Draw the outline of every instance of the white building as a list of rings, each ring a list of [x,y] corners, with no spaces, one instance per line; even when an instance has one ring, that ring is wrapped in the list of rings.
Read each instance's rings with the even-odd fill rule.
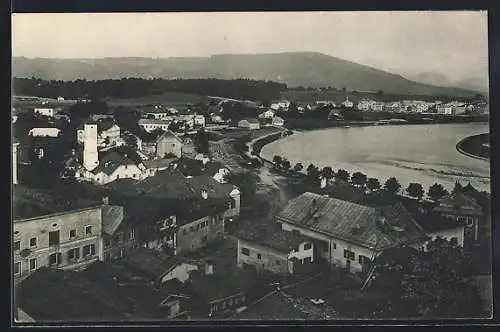
[[[34,108],[33,111],[36,115],[37,114],[49,117],[53,117],[54,115],[54,109],[52,108]]]
[[[109,152],[99,161],[99,165],[93,171],[85,175],[97,184],[103,185],[119,179],[129,178],[137,180],[141,180],[143,177],[143,169],[145,170],[144,165],[138,165],[126,156],[123,156],[115,152]]]
[[[258,120],[256,119],[244,119],[238,122],[238,127],[253,130],[258,129],[260,128],[260,124]]]
[[[342,106],[346,108],[352,108],[354,105],[352,101],[351,102],[347,96],[345,101],[341,103]]]
[[[272,125],[277,126],[284,126],[284,119],[280,117],[275,116],[275,117],[272,118]]]
[[[12,148],[12,184],[16,184],[18,183],[17,170],[17,148],[19,144],[20,143],[13,143]]]
[[[452,115],[453,113],[453,107],[451,105],[445,104],[446,105],[441,105],[437,106],[437,114],[448,115]]]
[[[272,109],[266,111],[261,114],[262,116],[262,118],[269,118],[269,119],[274,117],[275,113]]]
[[[158,129],[160,129],[164,131],[168,130],[169,125],[171,124],[171,120],[165,120],[145,119],[140,119],[138,123],[138,125],[148,132],[152,132]]]
[[[57,128],[32,128],[29,132],[28,136],[39,137],[58,137],[60,133],[60,130]]]
[[[98,137],[97,124],[84,124],[84,145],[83,162],[83,166],[87,171],[91,171],[95,169],[99,164],[97,144],[98,142]]]

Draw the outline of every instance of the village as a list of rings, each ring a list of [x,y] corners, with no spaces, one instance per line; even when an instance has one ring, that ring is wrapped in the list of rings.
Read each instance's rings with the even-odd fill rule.
[[[26,98],[15,100],[12,122],[15,129],[12,178],[14,207],[13,237],[16,316],[23,321],[58,320],[121,320],[252,319],[335,319],[377,315],[376,306],[364,305],[371,312],[360,313],[353,308],[364,298],[367,303],[385,303],[380,297],[386,267],[419,254],[431,260],[449,250],[454,255],[463,255],[464,247],[472,253],[487,234],[489,214],[488,198],[469,184],[458,184],[451,193],[434,188],[424,200],[424,192],[413,197],[400,196],[397,181],[374,186],[343,173],[287,164],[282,157],[264,161],[258,154],[262,145],[293,133],[284,125],[291,102],[279,100],[256,108],[256,116],[229,120],[224,105],[242,102],[226,98],[211,98],[205,108],[190,103],[177,108],[167,104],[134,106],[132,111],[117,107],[110,109],[104,101]],[[409,102],[386,103],[362,100],[356,105],[347,99],[340,106],[366,112],[386,107],[396,111],[458,115],[474,111],[473,104]],[[319,101],[314,104],[296,107],[298,112],[336,103]],[[470,280],[489,272],[478,273],[463,271]]]

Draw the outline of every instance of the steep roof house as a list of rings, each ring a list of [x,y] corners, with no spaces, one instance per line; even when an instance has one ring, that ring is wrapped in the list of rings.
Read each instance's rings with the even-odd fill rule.
[[[115,151],[103,153],[99,161],[99,165],[91,172],[89,172],[90,177],[95,183],[103,185],[119,179],[129,178],[137,180],[142,179],[142,169],[143,165],[137,163],[129,158],[127,154],[123,155]]]
[[[156,142],[156,157],[161,158],[172,156],[179,158],[182,156],[182,151],[183,141],[179,137],[169,130],[167,130],[161,135],[157,138]]]
[[[378,208],[374,208],[353,203],[312,193],[307,192],[289,201],[277,217],[277,222],[281,223],[283,230],[290,231],[298,231],[302,234],[314,240],[315,256],[322,257],[332,264],[343,267],[352,272],[364,272],[376,256],[385,249],[405,245],[420,247],[424,245],[428,238],[424,231],[403,206],[399,204]]]

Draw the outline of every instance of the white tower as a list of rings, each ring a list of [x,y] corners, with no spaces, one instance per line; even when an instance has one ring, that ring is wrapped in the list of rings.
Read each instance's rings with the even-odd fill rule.
[[[17,173],[17,146],[20,144],[18,143],[13,143],[12,156],[12,183],[14,184],[18,184]]]
[[[91,171],[97,167],[99,163],[98,157],[97,142],[98,135],[97,130],[97,124],[84,124],[84,146],[83,165],[86,170]]]

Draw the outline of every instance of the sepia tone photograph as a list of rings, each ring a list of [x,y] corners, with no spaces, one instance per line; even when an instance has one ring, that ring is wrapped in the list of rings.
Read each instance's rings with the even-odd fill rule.
[[[493,315],[488,50],[488,16],[486,11],[425,11],[317,12],[12,13],[12,175],[11,265],[13,322],[18,325],[29,324],[177,323],[192,321],[281,321],[401,320],[490,319]]]

